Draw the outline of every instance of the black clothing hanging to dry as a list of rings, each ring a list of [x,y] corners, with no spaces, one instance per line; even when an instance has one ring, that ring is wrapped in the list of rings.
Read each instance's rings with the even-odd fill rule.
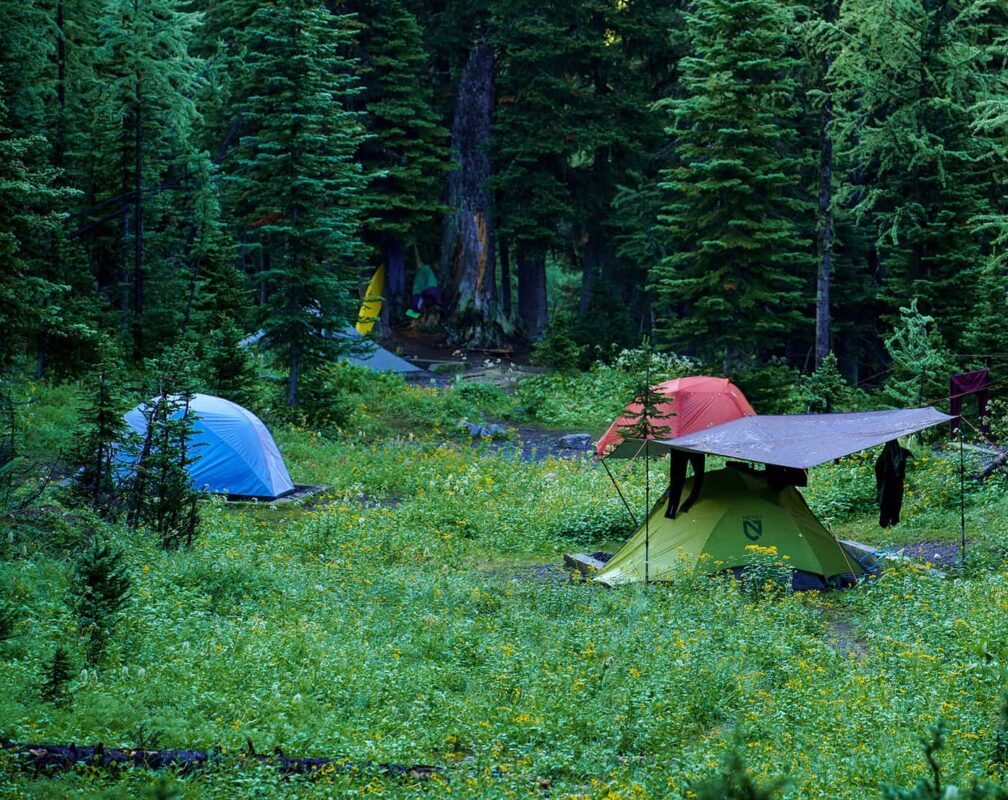
[[[689,453],[672,450],[670,454],[670,475],[669,498],[665,516],[670,519],[674,519],[679,512],[686,512],[698,499],[702,487],[705,463],[705,454]],[[692,466],[694,478],[690,494],[680,507],[679,503],[685,483],[687,463]]]
[[[910,451],[900,446],[897,439],[887,442],[875,465],[877,496],[880,507],[880,526],[886,528],[898,525],[903,496],[906,465],[911,455]]]

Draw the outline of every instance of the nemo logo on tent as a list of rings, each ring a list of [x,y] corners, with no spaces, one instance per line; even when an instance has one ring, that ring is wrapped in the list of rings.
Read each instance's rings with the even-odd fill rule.
[[[743,533],[749,540],[755,542],[763,535],[763,523],[761,517],[745,517],[743,520]]]

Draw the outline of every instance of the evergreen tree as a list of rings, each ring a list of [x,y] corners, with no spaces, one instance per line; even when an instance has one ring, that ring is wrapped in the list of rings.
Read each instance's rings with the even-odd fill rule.
[[[45,700],[57,704],[62,703],[66,698],[66,688],[73,675],[73,668],[68,651],[61,645],[57,645],[54,650],[52,659],[48,663],[40,689],[40,695]]]
[[[866,0],[843,2],[838,24],[846,43],[832,65],[829,78],[837,101],[835,136],[848,180],[840,197],[854,201],[856,214],[873,235],[872,268],[882,288],[887,308],[894,309],[913,295],[939,320],[940,327],[953,341],[961,335],[975,297],[973,290],[984,247],[969,222],[985,211],[996,150],[990,139],[971,130],[970,107],[993,94],[1004,95],[1006,85],[1003,70],[992,68],[995,55],[984,21],[989,4],[980,0],[893,0],[883,3]]]
[[[687,18],[691,37],[691,55],[682,61],[683,96],[666,102],[679,163],[665,172],[662,187],[667,193],[659,230],[670,252],[653,271],[653,281],[669,317],[664,329],[666,340],[678,350],[690,349],[707,356],[722,355],[726,371],[757,349],[771,352],[782,347],[803,321],[802,280],[815,272],[808,242],[795,219],[810,209],[798,190],[803,158],[796,145],[798,109],[794,99],[798,86],[789,39],[796,27],[788,7],[774,0],[697,0]]]
[[[369,237],[374,242],[387,268],[385,298],[394,317],[400,313],[407,294],[405,256],[410,249],[432,256],[438,239],[431,236],[432,223],[442,211],[443,181],[448,169],[448,132],[441,124],[433,99],[428,58],[423,46],[422,32],[415,16],[401,0],[359,0],[351,5],[363,23],[357,38],[362,55],[359,70],[364,88],[358,103],[364,110],[363,121],[369,135],[361,147],[360,158],[371,179],[362,199]]]
[[[826,413],[850,411],[857,398],[855,392],[846,381],[839,370],[836,354],[830,350],[812,374],[801,378],[797,390],[797,413]]]
[[[504,2],[496,7],[496,38],[500,51],[494,149],[499,234],[514,250],[517,263],[519,312],[528,336],[538,338],[547,322],[546,263],[550,255],[582,274],[577,311],[588,313],[595,281],[613,277],[613,254],[605,227],[618,180],[641,146],[658,128],[646,111],[652,99],[646,92],[651,82],[640,75],[641,62],[658,29],[664,38],[671,6],[647,3],[624,7],[588,0],[572,6],[566,3]],[[665,54],[666,62],[674,59],[675,52]]]
[[[0,101],[0,205],[5,211],[0,217],[0,327],[4,332],[0,353],[0,362],[8,363],[16,356],[23,353],[42,331],[62,324],[59,302],[65,287],[46,279],[45,262],[54,242],[63,237],[60,208],[70,192],[55,186],[56,172],[48,167],[33,167],[33,150],[44,145],[42,136],[16,136],[6,125],[7,110]]]
[[[241,74],[235,78],[237,95],[243,101],[248,127],[229,178],[244,225],[244,245],[257,253],[265,297],[262,319],[269,345],[286,365],[288,376],[287,405],[297,406],[300,373],[308,364],[331,353],[339,344],[324,333],[341,329],[355,305],[348,284],[350,268],[360,251],[361,195],[366,183],[355,157],[364,135],[356,115],[345,107],[354,89],[354,63],[343,54],[353,39],[351,19],[332,13],[313,0],[294,0],[283,4],[263,2],[249,5],[241,42],[245,56]]]
[[[99,25],[102,35],[96,56],[97,93],[94,97],[94,126],[99,170],[112,179],[105,183],[105,190],[117,199],[112,205],[120,224],[120,272],[116,279],[121,291],[122,326],[132,339],[134,359],[141,359],[146,353],[145,336],[150,337],[145,315],[148,304],[148,279],[157,278],[156,288],[177,280],[180,271],[175,261],[179,242],[172,241],[174,213],[178,213],[177,199],[167,190],[180,182],[177,175],[188,165],[192,151],[191,136],[195,112],[193,97],[199,83],[199,62],[187,52],[196,15],[181,11],[179,0],[109,0]],[[153,309],[180,311],[177,297],[170,300],[162,293],[150,304]],[[175,331],[178,316],[174,315],[159,332]]]
[[[130,598],[132,585],[120,552],[112,548],[109,544],[96,539],[78,557],[75,563],[70,602],[77,615],[79,629],[85,640],[88,664],[96,664],[111,637],[122,609]],[[54,660],[53,674],[57,673]]]
[[[133,443],[132,462],[133,473],[128,486],[128,508],[127,523],[132,527],[147,526],[158,535],[162,546],[168,549],[191,545],[199,524],[198,503],[199,495],[192,485],[188,468],[201,456],[193,446],[192,435],[196,418],[190,407],[195,379],[192,353],[183,347],[178,349],[167,349],[162,357],[147,363],[148,372],[156,377],[159,386],[153,399],[142,407],[145,423],[145,433]]]
[[[76,457],[77,471],[73,479],[73,493],[88,503],[94,510],[110,518],[118,507],[118,477],[115,473],[117,449],[122,446],[125,437],[126,427],[123,417],[125,403],[116,360],[107,352],[90,374],[90,401],[85,413],[85,422],[79,437],[80,444]]]
[[[895,407],[920,406],[935,402],[945,395],[951,360],[933,317],[924,314],[917,309],[918,299],[914,298],[908,307],[900,308],[900,320],[894,327],[892,334],[884,342],[892,362],[891,373],[882,393]]]

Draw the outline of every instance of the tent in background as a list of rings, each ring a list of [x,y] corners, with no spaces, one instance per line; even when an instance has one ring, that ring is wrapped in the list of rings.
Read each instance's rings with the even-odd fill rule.
[[[356,354],[345,354],[342,358],[352,364],[383,372],[392,372],[404,374],[423,373],[422,369],[400,357],[370,340],[365,340],[355,327],[347,325],[341,336],[355,341],[355,350],[360,350]]]
[[[226,399],[197,393],[190,402],[190,413],[195,415],[192,440],[192,455],[196,458],[189,468],[193,486],[198,490],[237,497],[273,500],[293,492],[295,488],[274,440],[264,423],[253,413]],[[146,433],[147,423],[142,406],[138,406],[124,416],[132,430],[143,437]],[[184,412],[181,407],[173,416],[178,419]]]
[[[371,340],[366,340],[360,332],[352,325],[346,325],[340,333],[335,334],[336,338],[351,340],[355,352],[340,356],[340,360],[381,372],[392,372],[419,377],[423,376],[424,370],[387,350]],[[257,345],[265,338],[265,331],[261,330],[240,341],[242,348]]]
[[[646,530],[643,524],[595,577],[596,581],[609,585],[645,580],[645,539],[648,545],[647,571],[650,581],[667,580],[682,570],[711,574],[728,569],[746,567],[761,557],[757,551],[745,549],[750,545],[775,548],[788,567],[818,576],[827,582],[840,576],[857,576],[863,572],[860,566],[847,556],[836,539],[816,518],[795,486],[771,487],[765,474],[737,464],[705,473],[699,498],[689,510],[669,519],[665,515],[669,499],[666,493],[651,511]],[[686,480],[682,498],[689,497],[695,476]]]
[[[690,376],[664,382],[653,387],[654,391],[669,399],[658,405],[660,417],[652,420],[654,426],[668,428],[667,439],[698,431],[755,413],[741,391],[727,379],[703,376]],[[623,415],[614,422],[598,441],[596,448],[598,457],[631,457],[640,452],[642,442],[625,442],[622,431],[639,421],[642,407],[636,400],[626,406]]]

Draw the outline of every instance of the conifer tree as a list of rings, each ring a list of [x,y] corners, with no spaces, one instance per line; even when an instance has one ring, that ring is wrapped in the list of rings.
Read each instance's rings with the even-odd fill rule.
[[[0,100],[0,208],[5,210],[0,216],[0,330],[4,331],[0,348],[0,361],[8,362],[15,356],[26,351],[29,345],[42,331],[63,324],[59,303],[65,288],[47,278],[46,261],[54,246],[63,236],[61,207],[71,192],[55,185],[57,174],[52,168],[38,162],[33,153],[45,144],[42,136],[17,136],[6,126],[7,110]]]
[[[162,546],[168,549],[191,545],[199,525],[198,494],[189,476],[189,467],[201,456],[191,442],[196,417],[190,406],[194,394],[195,366],[191,351],[185,346],[167,349],[159,359],[147,361],[147,370],[157,381],[156,395],[141,408],[145,421],[145,429],[142,437],[134,437],[131,448],[132,472],[128,485],[128,507],[127,522],[130,527],[147,526],[158,534]]]
[[[78,469],[73,480],[73,493],[88,503],[94,510],[107,517],[112,516],[118,506],[118,479],[115,462],[117,449],[123,445],[126,429],[123,417],[125,403],[116,360],[107,352],[90,374],[90,397],[76,458]]]
[[[652,278],[669,318],[664,331],[665,339],[677,349],[690,348],[708,357],[721,356],[728,371],[757,347],[767,352],[781,347],[803,320],[801,291],[804,277],[815,273],[808,242],[794,219],[808,209],[798,192],[803,156],[797,149],[796,62],[788,41],[795,27],[788,7],[774,0],[697,0],[687,18],[691,39],[691,55],[682,61],[683,96],[665,103],[670,119],[669,135],[676,144],[679,163],[665,172],[662,188],[667,192],[659,230],[670,252],[653,271]]]
[[[996,148],[987,136],[972,131],[970,108],[990,95],[1004,95],[1007,85],[1003,70],[991,69],[997,55],[984,22],[989,4],[981,1],[897,0],[885,3],[851,0],[842,4],[838,25],[847,44],[837,56],[829,73],[837,103],[835,130],[839,154],[849,178],[841,195],[856,202],[855,212],[873,236],[873,266],[892,310],[914,295],[953,340],[961,334],[975,296],[972,291],[982,259],[983,240],[975,235],[969,221],[986,211]]]
[[[348,286],[349,271],[360,251],[361,195],[366,181],[355,158],[364,134],[357,117],[346,105],[354,90],[354,62],[343,54],[352,41],[353,27],[348,17],[334,14],[313,0],[295,0],[285,3],[247,2],[241,42],[245,63],[235,80],[235,93],[243,105],[247,128],[229,178],[244,226],[243,237],[246,247],[256,252],[266,297],[261,316],[268,343],[288,369],[287,405],[297,406],[300,374],[313,360],[327,357],[339,344],[324,333],[341,329],[355,305]]]
[[[195,113],[193,97],[199,82],[199,62],[189,54],[188,47],[197,16],[180,10],[179,0],[109,0],[99,24],[102,35],[96,56],[97,92],[93,98],[95,127],[100,169],[115,179],[107,184],[108,193],[120,199],[121,272],[119,278],[124,329],[132,340],[135,360],[145,355],[147,283],[155,266],[162,267],[160,280],[175,278],[177,273],[170,254],[176,247],[167,247],[175,230],[167,224],[176,200],[161,188],[169,174],[181,171],[188,163],[191,152],[191,131]],[[153,253],[148,238],[162,245]],[[154,308],[165,308],[162,296]]]
[[[78,557],[74,565],[74,574],[69,600],[77,615],[79,629],[85,641],[87,662],[92,665],[97,663],[113,633],[115,624],[123,608],[130,597],[132,584],[122,558],[122,553],[112,548],[108,543],[95,539]],[[52,676],[62,674],[57,656],[51,671]],[[55,679],[48,681],[55,690],[63,682]]]
[[[405,254],[414,249],[431,257],[438,238],[431,236],[432,222],[442,210],[443,183],[448,167],[448,131],[442,126],[434,102],[429,66],[418,21],[402,0],[360,0],[352,5],[362,24],[358,38],[361,60],[359,70],[364,88],[358,104],[364,106],[363,122],[369,135],[361,147],[360,158],[371,179],[362,199],[368,221],[366,228],[387,268],[385,298],[394,317],[400,311],[407,295]]]
[[[891,372],[883,391],[884,397],[896,407],[919,406],[934,402],[945,394],[951,360],[934,318],[918,310],[918,300],[914,297],[909,306],[900,308],[900,317],[891,334],[885,341],[885,347],[892,361]]]
[[[72,665],[68,651],[61,645],[57,645],[54,650],[52,658],[48,663],[40,688],[40,695],[44,700],[57,704],[62,703],[66,698],[66,690],[73,674]]]

